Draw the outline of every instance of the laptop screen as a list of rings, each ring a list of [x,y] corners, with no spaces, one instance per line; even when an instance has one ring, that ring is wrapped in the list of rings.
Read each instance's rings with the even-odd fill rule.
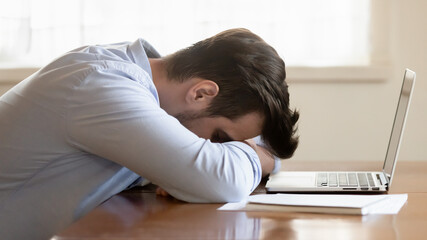
[[[387,152],[386,157],[383,168],[384,173],[389,177],[389,185],[391,184],[392,178],[394,171],[395,166],[398,155],[403,133],[407,115],[410,102],[412,94],[416,74],[412,70],[406,69],[404,76],[403,82],[399,99],[398,103],[395,117],[390,138]]]

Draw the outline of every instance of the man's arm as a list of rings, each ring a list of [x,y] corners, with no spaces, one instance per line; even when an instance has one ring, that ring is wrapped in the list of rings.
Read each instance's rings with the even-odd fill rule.
[[[243,142],[247,143],[247,144],[254,149],[258,156],[260,161],[262,172],[262,177],[266,177],[269,174],[276,170],[276,164],[280,163],[265,147],[255,144],[256,140],[251,139]],[[156,194],[159,195],[163,196],[167,196],[169,195],[167,191],[166,191],[160,187],[159,186],[156,190]]]
[[[254,149],[258,156],[259,157],[262,170],[262,177],[264,177],[271,173],[272,173],[275,168],[275,158],[269,151],[269,150],[262,145],[258,136],[257,138],[246,140],[245,142]]]
[[[198,137],[161,109],[152,94],[141,84],[126,77],[118,75],[116,71],[98,69],[85,78],[81,85],[75,89],[75,93],[69,100],[69,108],[67,120],[67,125],[70,144],[82,150],[110,160],[126,167],[143,177],[162,187],[173,196],[184,201],[197,202],[215,202],[238,201],[250,194],[259,183],[261,178],[261,167],[258,156],[252,148],[241,142],[215,143]]]
[[[261,146],[258,146],[256,151],[258,156],[259,156],[262,170],[262,177],[264,177],[273,172],[273,170],[275,166],[275,159],[273,155],[265,148]]]

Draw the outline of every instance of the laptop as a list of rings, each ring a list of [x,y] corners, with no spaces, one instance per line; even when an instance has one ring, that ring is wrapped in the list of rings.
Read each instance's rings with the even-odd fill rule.
[[[299,193],[306,192],[326,193],[328,192],[341,193],[346,192],[357,193],[377,193],[386,192],[390,189],[401,142],[414,85],[416,73],[406,68],[396,112],[388,147],[385,158],[382,171],[373,172],[371,171],[323,171],[319,172],[313,171],[282,171],[270,176],[266,184],[266,189],[268,193],[287,192]]]

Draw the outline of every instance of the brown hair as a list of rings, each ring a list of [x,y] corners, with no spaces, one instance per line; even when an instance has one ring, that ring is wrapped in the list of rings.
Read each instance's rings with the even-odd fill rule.
[[[298,144],[298,138],[295,133],[299,115],[297,111],[289,109],[289,98],[288,87],[285,81],[286,75],[284,62],[273,48],[256,35],[245,29],[231,29],[199,42],[187,48],[170,55],[165,58],[167,72],[170,79],[181,81],[194,77],[198,77],[211,80],[217,83],[220,89],[218,94],[213,100],[207,111],[208,116],[223,116],[232,120],[252,112],[259,112],[265,117],[261,135],[262,139],[273,154],[281,158],[288,158],[292,156]]]

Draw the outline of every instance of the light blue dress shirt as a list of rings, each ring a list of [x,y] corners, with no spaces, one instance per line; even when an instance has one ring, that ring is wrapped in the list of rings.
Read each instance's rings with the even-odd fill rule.
[[[132,43],[82,47],[65,54],[20,83],[0,98],[0,238],[4,240],[11,239],[44,239],[48,238],[115,194],[125,189],[142,177],[160,186],[176,198],[191,202],[230,202],[242,200],[255,189],[261,178],[261,169],[258,157],[253,149],[241,142],[214,143],[198,137],[184,127],[173,117],[160,108],[158,94],[152,80],[148,57],[159,57],[158,53],[144,40],[140,39]]]

